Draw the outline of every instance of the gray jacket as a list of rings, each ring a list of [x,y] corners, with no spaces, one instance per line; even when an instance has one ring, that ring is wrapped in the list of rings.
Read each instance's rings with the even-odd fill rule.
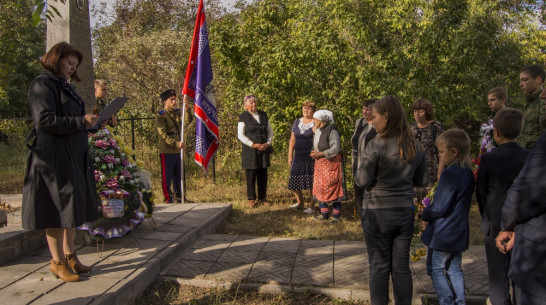
[[[384,139],[376,137],[368,142],[363,155],[363,159],[360,163],[356,174],[355,181],[358,186],[366,189],[363,202],[363,209],[372,209],[402,207],[413,207],[414,186],[427,186],[429,178],[425,155],[421,150],[419,145],[416,144],[417,155],[410,161],[406,162],[400,159],[397,138],[395,137]]]

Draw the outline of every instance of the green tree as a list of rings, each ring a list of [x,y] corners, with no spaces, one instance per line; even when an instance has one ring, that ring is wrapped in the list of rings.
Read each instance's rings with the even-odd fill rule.
[[[17,115],[25,115],[27,111],[27,95],[28,87],[32,79],[38,75],[40,71],[39,58],[44,52],[45,48],[45,28],[43,23],[36,27],[32,25],[32,17],[33,8],[31,0],[7,0],[0,4],[0,47],[0,116],[5,117]]]
[[[240,13],[224,18],[212,27],[210,37],[219,75],[223,82],[223,109],[228,121],[235,121],[244,95],[254,92],[261,100],[260,106],[270,114],[280,146],[286,145],[290,124],[299,115],[301,99],[313,99],[319,107],[333,110],[342,134],[342,142],[348,146],[353,127],[352,122],[360,115],[361,101],[368,98],[379,98],[386,95],[396,95],[401,99],[411,117],[411,104],[418,98],[428,98],[434,103],[437,118],[449,127],[459,126],[471,134],[477,134],[479,124],[490,115],[485,102],[487,90],[500,84],[508,88],[515,106],[521,97],[520,91],[517,87],[519,71],[523,65],[536,62],[544,63],[545,39],[540,24],[542,1],[524,1],[468,0],[462,1],[422,0],[261,0],[244,7]]]

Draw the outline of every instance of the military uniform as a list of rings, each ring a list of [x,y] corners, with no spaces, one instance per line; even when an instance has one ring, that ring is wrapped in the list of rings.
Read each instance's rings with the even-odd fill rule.
[[[541,90],[535,94],[526,96],[526,100],[527,102],[523,111],[524,117],[524,125],[522,133],[518,138],[518,144],[523,147],[527,149],[532,149],[542,132],[546,131],[545,125],[546,123],[546,112],[539,97],[542,91]]]
[[[182,118],[181,120],[182,111],[177,108],[170,111],[164,109],[160,110],[156,116],[155,122],[155,126],[159,136],[159,149],[161,165],[162,179],[162,188],[165,199],[165,202],[172,203],[180,199],[182,194],[180,182],[181,180],[181,163],[180,150],[177,146],[177,143],[180,142],[181,126]],[[193,117],[189,111],[186,112],[186,124],[192,121]],[[173,185],[172,191],[171,184]]]

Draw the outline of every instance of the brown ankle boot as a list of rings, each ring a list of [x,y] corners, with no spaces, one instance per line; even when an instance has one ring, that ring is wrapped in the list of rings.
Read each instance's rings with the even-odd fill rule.
[[[83,265],[79,260],[75,252],[72,254],[65,254],[68,266],[77,274],[85,273],[89,273],[91,271],[91,267]]]
[[[75,282],[79,280],[79,275],[73,273],[67,266],[65,261],[56,261],[52,260],[50,264],[50,270],[53,275],[57,278],[59,278],[64,281],[67,282]]]

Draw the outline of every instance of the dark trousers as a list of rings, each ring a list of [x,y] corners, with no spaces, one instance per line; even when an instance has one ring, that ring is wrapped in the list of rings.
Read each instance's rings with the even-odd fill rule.
[[[412,208],[387,208],[383,209],[364,209],[361,222],[364,234],[369,260],[370,271],[369,286],[371,301],[373,305],[387,305],[389,302],[389,279],[392,274],[394,298],[394,304],[399,305],[411,305],[413,289],[411,272],[409,266],[409,256],[410,248],[414,227],[414,216]]]
[[[162,190],[165,198],[165,202],[170,203],[180,200],[182,195],[181,186],[181,163],[180,154],[160,154],[161,168],[162,180],[161,182],[162,186]]]
[[[515,286],[515,296],[517,304],[526,305],[546,305],[546,298],[545,298],[532,294],[521,289],[516,285]]]
[[[488,282],[490,301],[492,305],[510,305],[513,299],[510,294],[510,289],[511,281],[508,276],[508,272],[510,263],[510,253],[504,254],[497,249],[495,241],[495,236],[491,235],[489,236],[484,236],[486,256],[487,260],[489,281]]]
[[[247,196],[248,200],[256,200],[256,183],[258,190],[258,199],[263,200],[261,199],[266,199],[267,191],[267,168],[261,168],[257,169],[246,169],[247,192]]]

